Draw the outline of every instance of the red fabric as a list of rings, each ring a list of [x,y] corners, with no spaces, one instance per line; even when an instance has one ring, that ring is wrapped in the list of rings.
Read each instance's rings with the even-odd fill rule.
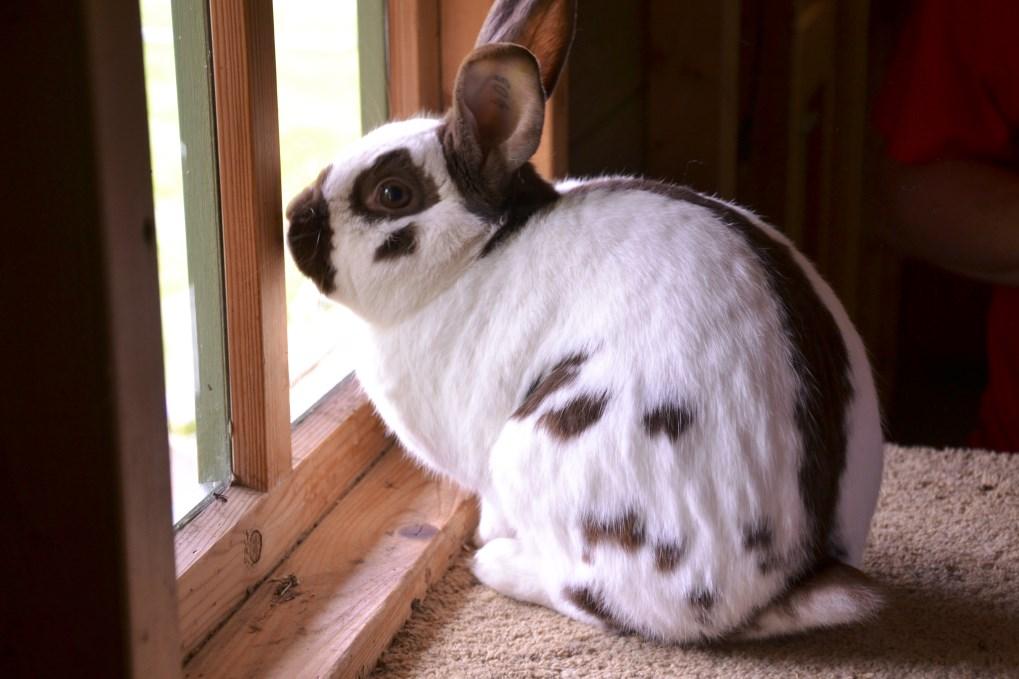
[[[900,163],[910,164],[955,157],[979,159],[1019,169],[1019,0],[917,0],[890,66],[875,112],[875,123],[885,139],[887,155]],[[1019,451],[1019,288],[995,286],[988,318],[988,351],[989,383],[982,400],[979,424],[970,441],[972,445],[997,450]]]
[[[946,157],[976,157],[1015,165],[1019,158],[1019,3],[1014,0],[917,0],[913,14],[905,26],[878,101],[876,122],[887,143],[887,153],[901,163],[918,163]]]

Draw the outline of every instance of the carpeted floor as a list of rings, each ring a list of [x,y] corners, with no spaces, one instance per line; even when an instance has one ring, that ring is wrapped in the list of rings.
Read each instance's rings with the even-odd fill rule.
[[[374,677],[704,677],[1019,677],[1019,456],[969,451],[938,451],[888,446],[883,489],[866,558],[866,570],[888,586],[890,603],[880,618],[869,626],[835,630],[798,638],[706,648],[678,648],[600,632],[545,609],[512,601],[476,583],[461,559],[415,608],[412,616],[378,664]]]

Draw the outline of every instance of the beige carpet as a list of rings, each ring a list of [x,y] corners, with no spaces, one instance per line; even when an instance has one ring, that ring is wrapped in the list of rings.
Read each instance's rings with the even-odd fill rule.
[[[866,571],[888,585],[890,603],[879,620],[866,627],[835,630],[794,639],[693,649],[668,646],[601,632],[542,608],[517,603],[479,585],[466,569],[463,557],[414,609],[413,615],[380,661],[374,677],[895,677],[1019,677],[1019,455],[888,447],[884,484],[866,559]]]

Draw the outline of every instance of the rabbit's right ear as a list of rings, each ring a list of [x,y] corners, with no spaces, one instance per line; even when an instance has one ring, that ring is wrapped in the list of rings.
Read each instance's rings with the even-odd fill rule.
[[[525,47],[535,55],[540,67],[542,84],[546,98],[550,97],[563,68],[575,33],[576,15],[576,0],[496,0],[490,10],[479,34],[476,47],[494,43],[513,43]]]
[[[458,72],[454,88],[452,106],[447,118],[443,142],[449,167],[464,180],[457,183],[469,187],[483,203],[494,208],[502,203],[512,176],[530,159],[539,145],[544,119],[545,100],[540,80],[539,67],[533,54],[521,46],[507,43],[496,43],[478,47],[465,59]]]

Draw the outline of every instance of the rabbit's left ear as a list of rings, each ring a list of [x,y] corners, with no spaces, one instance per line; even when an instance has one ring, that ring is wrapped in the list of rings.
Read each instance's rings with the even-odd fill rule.
[[[496,0],[490,10],[479,34],[476,47],[494,43],[513,43],[523,46],[535,55],[540,67],[542,85],[546,98],[550,97],[562,71],[575,33],[576,13],[576,0]]]
[[[447,120],[445,145],[450,152],[446,160],[459,172],[468,176],[471,187],[480,191],[484,200],[493,205],[499,204],[512,175],[530,159],[539,145],[543,125],[545,99],[540,82],[540,72],[534,56],[526,49],[515,44],[495,43],[476,48],[461,65],[454,88],[452,106]]]

